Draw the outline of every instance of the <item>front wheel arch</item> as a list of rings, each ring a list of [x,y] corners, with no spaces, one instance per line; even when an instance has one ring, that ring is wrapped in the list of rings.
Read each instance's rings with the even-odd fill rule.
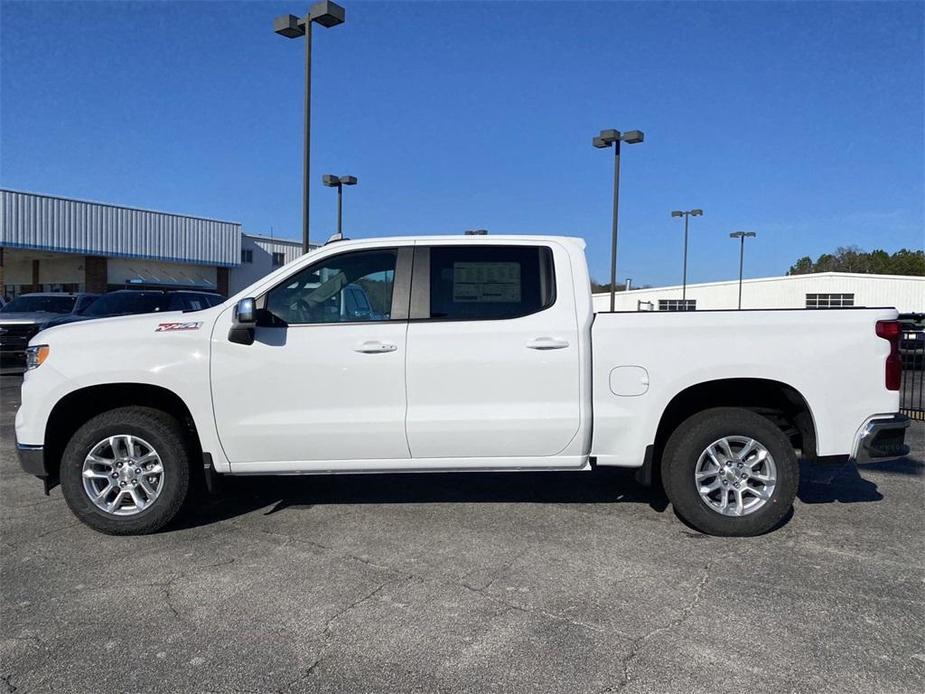
[[[46,423],[44,446],[44,464],[51,486],[58,481],[61,460],[66,446],[76,431],[92,418],[107,411],[123,407],[145,407],[166,413],[181,423],[187,444],[192,455],[201,457],[201,445],[198,431],[191,413],[185,402],[174,392],[164,387],[150,384],[122,382],[89,386],[70,392],[55,404]]]
[[[135,535],[156,532],[173,520],[187,500],[190,487],[190,453],[182,423],[164,411],[141,406],[129,406],[107,410],[89,419],[78,428],[66,446],[60,469],[62,493],[70,509],[81,522],[103,533],[117,535]]]

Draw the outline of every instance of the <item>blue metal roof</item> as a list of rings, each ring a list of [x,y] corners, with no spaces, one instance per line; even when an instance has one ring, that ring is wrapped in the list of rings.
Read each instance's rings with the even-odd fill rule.
[[[141,209],[0,189],[0,246],[114,257],[138,258],[174,262],[233,267],[240,263],[241,225],[236,223]]]

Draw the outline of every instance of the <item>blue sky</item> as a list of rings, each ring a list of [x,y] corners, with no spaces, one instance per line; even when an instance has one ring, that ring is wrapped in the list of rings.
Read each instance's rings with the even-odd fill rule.
[[[355,174],[361,183],[345,192],[347,236],[448,233],[479,227],[495,232],[582,235],[595,277],[608,276],[612,154],[591,148],[590,139],[600,128],[644,129],[647,142],[624,149],[619,277],[656,285],[680,282],[682,233],[671,209],[701,207],[706,215],[692,222],[689,277],[694,282],[731,278],[737,274],[737,246],[727,233],[740,228],[759,232],[747,249],[746,276],[782,275],[794,259],[851,244],[866,248],[923,248],[925,59],[923,3],[699,3],[541,3],[345,2],[348,23],[330,30],[315,29],[312,225],[315,240],[333,232],[336,195],[319,184],[322,172]],[[273,34],[274,15],[305,10],[306,2],[4,2],[0,7],[0,186],[241,221],[248,232],[300,236],[302,42]]]

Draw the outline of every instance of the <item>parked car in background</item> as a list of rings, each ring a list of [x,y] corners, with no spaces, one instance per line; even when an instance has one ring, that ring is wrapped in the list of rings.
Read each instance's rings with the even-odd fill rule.
[[[171,311],[196,311],[211,307],[223,301],[223,297],[217,293],[185,290],[117,290],[100,296],[88,309],[80,313],[61,316],[48,323],[45,327],[51,327],[64,324],[103,318]]]
[[[93,303],[98,295],[86,293],[73,293],[50,292],[46,293],[31,293],[22,295],[0,307],[0,359],[13,365],[25,366],[25,350],[29,339],[47,326],[52,321],[62,317],[79,315]]]

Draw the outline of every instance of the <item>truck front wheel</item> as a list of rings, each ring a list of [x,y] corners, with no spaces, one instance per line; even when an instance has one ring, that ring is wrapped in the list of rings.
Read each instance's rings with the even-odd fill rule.
[[[189,487],[189,453],[180,424],[171,416],[159,410],[143,407],[124,407],[105,412],[89,420],[78,429],[67,445],[62,458],[60,474],[63,495],[70,508],[81,521],[98,531],[115,535],[146,534],[158,530],[174,518],[186,498]]]
[[[799,474],[798,461],[790,441],[771,421],[751,411],[737,408],[714,408],[694,415],[681,424],[667,441],[662,461],[662,474],[665,490],[678,515],[697,529],[707,534],[725,536],[752,536],[766,532],[776,526],[791,508],[797,491]]]

